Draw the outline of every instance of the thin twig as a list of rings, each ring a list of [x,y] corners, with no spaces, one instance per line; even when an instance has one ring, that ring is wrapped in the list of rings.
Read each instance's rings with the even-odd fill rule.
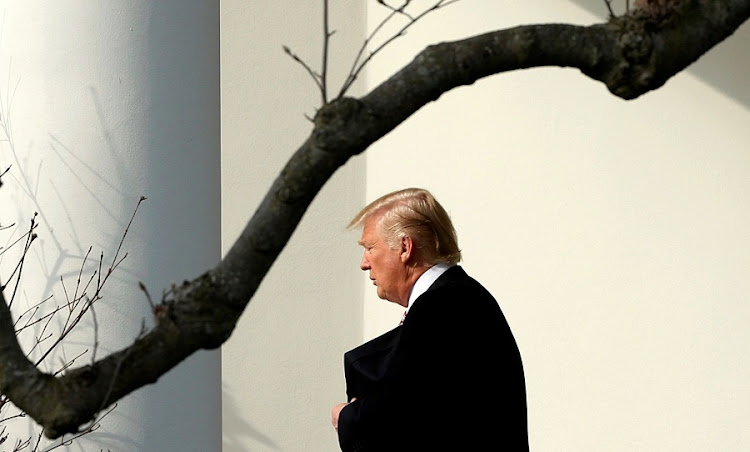
[[[10,250],[11,248],[19,243],[24,240],[25,240],[26,236],[29,232],[28,232],[9,243],[6,243],[5,247],[1,248],[0,249],[3,251],[0,251],[0,256],[4,255],[5,252]],[[15,224],[14,222],[13,224],[0,228],[0,230],[10,228],[16,225]]]
[[[321,85],[322,105],[327,104],[327,80],[328,58],[329,42],[331,34],[329,31],[329,13],[328,8],[329,4],[328,0],[323,0],[323,6],[324,38],[322,56],[321,81]]]
[[[151,309],[152,314],[153,313],[155,308],[155,305],[145,285],[141,282],[139,282],[139,287],[144,293],[147,301]]]
[[[10,165],[4,170],[0,174],[0,186],[2,186],[2,180],[1,182],[2,177],[6,175],[10,170],[12,166],[13,165]],[[1,121],[1,117],[0,119]]]
[[[33,232],[37,225],[35,220],[36,216],[36,212],[31,220],[30,228],[26,236],[26,240],[23,252],[18,264],[11,274],[9,280],[16,276],[16,283],[14,287],[13,292],[8,303],[8,308],[11,309],[14,302],[17,291],[20,285],[21,276],[25,259],[31,246],[37,235]]]
[[[39,448],[41,444],[41,440],[43,435],[44,430],[43,429],[39,431],[37,438],[36,443],[32,452],[38,452]]]
[[[610,18],[616,17],[615,16],[615,15],[611,5],[612,0],[604,0],[604,2],[609,12],[609,14]]]
[[[0,423],[3,423],[16,418],[24,418],[26,417],[26,413],[21,412],[21,413],[1,419],[0,418]]]
[[[74,301],[79,299],[78,294],[80,287],[82,274],[84,270],[85,264],[92,249],[92,247],[90,246],[83,258],[81,265],[79,269],[76,285],[76,289],[73,298]],[[75,308],[74,305],[71,310]]]
[[[143,201],[147,200],[146,196],[141,196],[138,202],[121,238],[120,242],[113,258],[113,263],[108,272],[109,273],[116,267],[115,263],[116,261],[125,239],[127,235],[135,217],[140,206]]]
[[[27,327],[40,307],[42,305],[54,297],[51,295],[35,305],[30,307],[19,316],[14,323],[14,326],[21,322],[19,321],[28,314],[31,313],[31,314],[27,323],[22,329]],[[21,330],[16,330],[16,336],[20,331]],[[31,311],[35,311],[32,314]],[[36,320],[34,323],[38,323]]]
[[[93,273],[82,290],[80,289],[81,274],[90,253],[86,253],[82,262],[75,294],[73,299],[68,298],[64,283],[63,288],[66,295],[68,314],[63,324],[62,332],[59,335],[35,363],[38,365],[45,360],[72,331],[80,322],[94,303],[102,298],[101,293],[112,272],[120,265],[127,256],[127,253],[118,260],[118,256],[140,205],[147,198],[141,197],[138,202],[130,219],[124,231],[114,256],[111,264],[103,278],[99,277],[97,281],[94,293],[84,304],[79,310],[78,305],[86,296],[88,288],[96,275],[101,275],[101,267],[103,259],[103,253],[100,255],[99,270]],[[34,349],[42,342],[50,338],[50,336],[41,336],[37,336],[36,343],[32,349]],[[51,319],[50,316],[42,331],[43,335]],[[98,334],[97,330],[94,334]],[[95,336],[95,344],[97,339]]]
[[[380,4],[395,13],[403,15],[410,20],[414,19],[412,15],[408,14],[405,10],[411,2],[411,0],[405,0],[403,5],[397,8],[390,5],[383,0],[375,0]]]
[[[96,316],[95,309],[93,303],[93,299],[89,303],[88,307],[91,311],[93,321],[94,335],[94,342],[92,351],[91,360],[92,366],[96,361],[96,356],[99,344],[98,333],[98,320]]]
[[[57,448],[71,445],[74,440],[79,438],[87,434],[95,431],[99,429],[101,425],[101,421],[114,410],[117,406],[116,402],[112,407],[96,419],[91,421],[87,427],[83,429],[79,432],[72,436],[66,439],[62,438],[58,444],[51,445],[44,449],[43,452],[48,452]]]
[[[364,41],[355,59],[348,75],[338,95],[338,98],[343,97],[348,90],[357,79],[362,71],[369,61],[385,47],[396,39],[404,35],[411,26],[426,15],[441,8],[448,6],[461,0],[441,0],[414,16],[406,13],[405,9],[411,2],[407,0],[401,7],[395,8],[387,4],[384,1],[378,0],[377,1],[392,11],[378,24],[370,35]],[[402,15],[408,18],[407,23],[399,30],[368,54],[366,58],[362,59],[363,54],[377,33],[396,15]]]
[[[58,375],[74,364],[77,359],[84,355],[88,352],[88,348],[78,355],[71,359],[66,362],[64,361],[59,369],[53,373],[54,377]]]
[[[379,32],[379,31],[398,13],[391,8],[391,12],[378,24],[364,41],[353,61],[350,71],[339,93],[339,97],[342,97],[356,78],[358,73],[361,69],[357,70],[359,62],[370,43]],[[378,3],[385,5],[383,1],[378,0]]]
[[[13,452],[17,452],[29,446],[31,442],[31,437],[29,437],[29,438],[23,441],[20,439],[17,440]]]
[[[302,65],[311,77],[315,83],[318,88],[322,91],[323,87],[321,81],[321,76],[313,71],[304,61],[291,51],[289,47],[285,45],[283,49],[293,60]]]

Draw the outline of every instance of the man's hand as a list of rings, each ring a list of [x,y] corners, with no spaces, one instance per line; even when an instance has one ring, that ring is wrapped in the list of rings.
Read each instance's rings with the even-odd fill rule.
[[[333,426],[336,431],[338,430],[338,425],[339,415],[342,409],[348,405],[356,400],[356,398],[352,398],[351,402],[345,403],[341,403],[334,405],[331,411],[331,421]]]

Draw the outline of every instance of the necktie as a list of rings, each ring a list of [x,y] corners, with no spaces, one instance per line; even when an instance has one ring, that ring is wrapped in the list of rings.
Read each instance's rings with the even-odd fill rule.
[[[403,324],[407,315],[407,312],[409,311],[405,311],[399,324],[400,325],[398,326],[403,325]]]

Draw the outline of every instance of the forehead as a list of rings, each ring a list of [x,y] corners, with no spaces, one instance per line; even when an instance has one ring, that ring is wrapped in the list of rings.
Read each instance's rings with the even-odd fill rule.
[[[381,236],[378,226],[378,222],[379,218],[373,217],[369,217],[365,222],[363,226],[361,237],[359,244],[373,243],[379,240]]]

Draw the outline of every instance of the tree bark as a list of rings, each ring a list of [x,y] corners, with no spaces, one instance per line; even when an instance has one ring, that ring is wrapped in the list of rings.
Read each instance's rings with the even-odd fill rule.
[[[455,87],[471,84],[481,78],[513,70],[543,66],[577,67],[586,77],[603,82],[614,95],[629,100],[662,86],[665,82],[735,31],[750,15],[750,0],[684,0],[667,2],[639,2],[644,5],[627,16],[611,18],[608,22],[589,26],[550,24],[521,26],[427,47],[409,64],[362,98],[339,98],[323,106],[315,115],[312,133],[289,160],[242,233],[223,260],[205,274],[178,287],[154,309],[156,325],[127,348],[58,377],[41,372],[26,359],[16,339],[9,310],[0,292],[0,390],[38,423],[51,438],[74,432],[111,404],[144,385],[150,384],[197,350],[217,348],[229,338],[239,318],[271,266],[288,241],[316,194],[339,167],[395,128],[422,107]]]

